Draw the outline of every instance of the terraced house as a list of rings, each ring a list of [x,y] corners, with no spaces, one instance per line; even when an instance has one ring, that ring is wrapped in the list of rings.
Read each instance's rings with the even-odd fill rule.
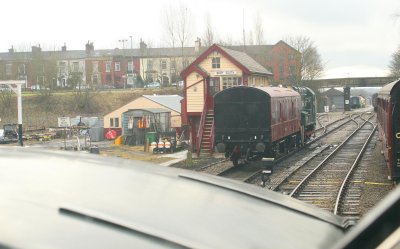
[[[41,46],[32,46],[31,52],[18,52],[12,47],[8,52],[0,53],[0,80],[26,80],[26,87],[31,89],[46,88],[115,88],[142,87],[148,83],[158,82],[163,86],[168,86],[181,80],[180,73],[208,48],[201,46],[201,41],[197,38],[193,47],[157,48],[151,48],[144,41],[140,41],[139,48],[131,49],[109,49],[95,50],[93,42],[87,42],[82,50],[68,50],[66,44],[56,51],[42,51]],[[291,83],[300,77],[300,53],[282,41],[280,41],[274,45],[230,46],[225,48],[237,51],[244,52],[272,73],[271,83]]]

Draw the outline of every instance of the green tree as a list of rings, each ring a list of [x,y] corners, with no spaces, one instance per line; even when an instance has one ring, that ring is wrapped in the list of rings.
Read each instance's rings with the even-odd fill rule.
[[[399,77],[400,77],[400,46],[399,44],[397,51],[395,51],[392,55],[392,60],[390,62],[389,66],[390,72],[390,76]]]
[[[316,46],[313,41],[309,38],[304,36],[298,36],[294,37],[288,37],[283,40],[301,53],[301,59],[300,70],[301,80],[312,80],[321,77],[323,73],[324,69],[323,63],[320,55]]]

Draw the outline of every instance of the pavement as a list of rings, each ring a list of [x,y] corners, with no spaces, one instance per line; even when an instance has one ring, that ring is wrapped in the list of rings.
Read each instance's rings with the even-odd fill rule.
[[[182,151],[170,154],[164,154],[160,157],[164,157],[173,158],[175,159],[159,164],[159,165],[164,166],[169,166],[176,163],[180,162],[186,159],[187,157],[187,150],[183,150],[185,151]]]

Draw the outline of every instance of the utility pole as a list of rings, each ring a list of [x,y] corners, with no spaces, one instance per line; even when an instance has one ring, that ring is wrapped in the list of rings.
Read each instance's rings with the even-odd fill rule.
[[[133,54],[133,49],[132,36],[130,36],[131,48],[131,61],[132,65],[131,70],[131,74],[132,86],[134,89],[134,74],[133,69],[134,69]]]
[[[243,10],[242,20],[243,30],[243,49],[245,52],[245,48],[246,44],[245,46],[246,42],[245,39],[245,35],[244,20],[244,7]]]
[[[125,47],[125,42],[127,42],[127,39],[121,39],[118,41],[122,43],[122,53],[125,60],[125,52],[124,54]],[[125,73],[125,77],[123,77],[124,89],[126,88],[126,84],[127,78]]]

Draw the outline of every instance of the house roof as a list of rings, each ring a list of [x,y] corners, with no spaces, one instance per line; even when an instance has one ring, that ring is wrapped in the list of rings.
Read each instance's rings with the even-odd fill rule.
[[[244,52],[242,52],[235,50],[230,49],[223,47],[220,48],[223,50],[238,62],[248,69],[251,73],[256,73],[263,74],[272,75],[272,73],[257,62],[254,59]]]
[[[344,93],[334,88],[332,88],[330,89],[325,92],[324,91],[324,95],[329,96],[343,96],[344,94]]]
[[[194,57],[205,52],[210,47],[200,47],[198,51],[194,47],[152,48],[149,47],[142,49],[137,48],[133,49],[121,49],[117,48],[113,49],[101,49],[93,50],[88,53],[84,50],[51,51],[41,51],[36,53],[44,59],[50,59],[52,58],[61,60],[64,59],[71,59],[94,58],[102,57],[125,56],[142,57],[147,58],[156,57],[178,57],[183,55],[185,56]],[[253,56],[265,56],[269,54],[274,47],[281,43],[283,43],[295,51],[297,51],[285,42],[281,41],[273,45],[257,45],[235,46],[226,46],[225,49],[235,50]],[[33,52],[4,52],[0,54],[0,60],[30,60],[35,59]]]
[[[44,59],[50,59],[52,58],[60,60],[67,59],[95,58],[104,57],[124,56],[143,57],[178,57],[183,55],[185,56],[194,57],[208,48],[204,47],[201,47],[198,52],[194,47],[184,47],[183,49],[180,47],[176,47],[174,48],[157,48],[135,49],[105,49],[93,50],[88,53],[84,50],[51,51],[41,51],[36,54]],[[30,60],[35,59],[33,52],[14,52],[12,53],[7,52],[3,53],[0,53],[0,60]]]
[[[181,113],[181,105],[180,101],[182,100],[182,97],[178,95],[143,95],[143,97],[148,99],[159,104],[175,111],[179,113]]]
[[[141,117],[142,115],[142,113],[138,113],[139,111],[153,113],[153,114],[162,113],[170,113],[170,111],[166,109],[160,108],[140,108],[136,109],[130,109],[122,113],[125,114],[130,112],[134,112],[134,114],[138,114],[138,116],[134,115],[136,117]]]

